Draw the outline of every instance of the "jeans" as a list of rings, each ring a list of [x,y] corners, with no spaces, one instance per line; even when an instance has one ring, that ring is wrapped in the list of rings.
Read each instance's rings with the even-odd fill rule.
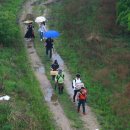
[[[63,91],[64,87],[63,83],[58,83],[58,86],[59,94],[63,94]]]
[[[39,32],[40,34],[40,39],[43,39],[43,32]]]
[[[85,112],[85,100],[83,100],[79,99],[78,106],[78,113],[80,110],[81,103],[82,104],[83,112],[84,114]]]

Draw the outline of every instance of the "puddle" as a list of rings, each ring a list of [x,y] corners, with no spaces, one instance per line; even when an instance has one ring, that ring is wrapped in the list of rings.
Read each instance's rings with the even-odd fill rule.
[[[41,63],[36,61],[36,65],[38,66],[42,66],[43,67]]]
[[[40,67],[36,65],[37,66],[33,66],[34,70],[36,70]]]
[[[32,48],[32,46],[27,46],[28,48]]]
[[[58,105],[58,102],[56,102],[52,103],[56,106]]]
[[[36,71],[42,74],[46,73],[45,72],[45,68],[42,66],[43,67],[36,68]]]
[[[53,90],[49,88],[47,88],[44,95],[45,97],[45,101],[50,102],[51,102],[51,98],[53,94]]]
[[[33,52],[35,51],[31,52],[28,53],[32,54],[35,53]]]

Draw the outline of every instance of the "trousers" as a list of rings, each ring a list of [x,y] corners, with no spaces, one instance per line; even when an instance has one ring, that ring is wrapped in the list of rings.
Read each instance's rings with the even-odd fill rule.
[[[46,47],[46,55],[50,54],[49,55],[50,59],[52,56],[52,48],[50,48]]]
[[[86,100],[83,100],[79,99],[78,106],[78,112],[80,111],[80,107],[82,104],[83,113],[85,113],[85,104]]]

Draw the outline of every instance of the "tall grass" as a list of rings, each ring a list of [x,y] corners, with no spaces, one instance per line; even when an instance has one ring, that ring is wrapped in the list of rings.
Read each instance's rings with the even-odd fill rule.
[[[94,111],[95,111],[103,129],[107,130],[111,129],[114,130],[118,129],[119,130],[127,129],[126,130],[130,129],[130,125],[129,120],[130,120],[129,113],[129,97],[126,97],[126,91],[128,90],[128,86],[130,78],[129,71],[130,73],[130,67],[129,69],[130,62],[129,58],[130,54],[129,50],[130,48],[129,43],[130,39],[127,39],[122,36],[118,37],[119,36],[113,35],[116,31],[115,32],[116,25],[112,23],[108,25],[108,21],[105,20],[113,16],[113,23],[115,19],[115,1],[113,0],[111,4],[106,4],[105,0],[98,1],[94,0],[89,1],[81,0],[73,1],[75,0],[65,0],[60,2],[59,2],[50,6],[51,10],[49,17],[56,19],[49,22],[50,26],[58,30],[62,34],[60,38],[55,45],[59,53],[61,54],[72,74],[75,74],[76,72],[80,72],[83,80],[88,87],[89,91],[89,96],[88,100],[90,106],[91,105]],[[101,14],[103,18],[99,20],[99,16],[101,16]]]
[[[19,25],[15,24],[16,20],[16,15],[13,15],[18,13],[23,2],[23,0],[18,0],[16,1],[11,0],[7,1],[2,1],[2,8],[0,5],[1,11],[1,12],[6,15],[2,15],[2,19],[0,21],[0,35],[2,42],[1,40],[0,53],[0,95],[8,95],[12,98],[8,101],[1,101],[0,104],[0,129],[3,130],[20,130],[24,129],[41,130],[45,129],[46,130],[52,130],[57,129],[55,125],[55,121],[52,119],[52,115],[47,106],[40,89],[39,84],[30,66],[32,66],[31,65],[28,60],[26,50],[24,47],[22,38],[20,32]],[[9,28],[9,30],[6,29]],[[6,16],[8,17],[3,17]],[[8,18],[9,15],[9,20]]]
[[[79,118],[80,115],[78,114],[74,104],[72,103],[70,98],[66,91],[67,90],[64,90],[64,94],[60,96],[57,91],[53,91],[55,92],[55,96],[57,97],[59,102],[60,102],[61,105],[64,110],[64,112],[67,117],[70,121],[71,126],[75,129],[77,130],[81,129],[79,130],[84,130],[83,123],[84,122],[80,119]],[[35,47],[37,51],[38,54],[42,60],[42,63],[45,65],[46,73],[52,85],[52,87],[54,87],[54,83],[51,79],[50,72],[50,66],[52,63],[53,62],[49,59],[50,58],[46,56],[45,51],[45,47],[43,42],[41,42],[37,32],[38,29],[36,24],[35,30],[36,28],[35,32],[36,32],[35,36],[36,34],[35,43]],[[36,16],[38,15],[42,15],[42,11],[43,13],[45,8],[44,7],[42,8],[37,7],[33,9],[35,10],[34,12]],[[48,22],[47,24],[49,24]],[[56,44],[56,41],[55,42]]]

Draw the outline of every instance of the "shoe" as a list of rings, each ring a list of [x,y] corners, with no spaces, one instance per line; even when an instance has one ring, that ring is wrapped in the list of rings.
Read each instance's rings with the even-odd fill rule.
[[[77,110],[78,114],[80,111],[81,110]]]
[[[75,102],[75,100],[72,101]]]
[[[86,115],[86,113],[83,113],[83,115]]]

